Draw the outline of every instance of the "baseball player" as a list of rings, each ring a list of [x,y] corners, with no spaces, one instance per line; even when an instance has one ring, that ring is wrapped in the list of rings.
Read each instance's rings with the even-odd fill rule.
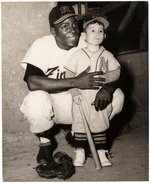
[[[29,90],[29,94],[25,98],[22,104],[20,109],[29,123],[31,132],[37,135],[40,141],[39,150],[38,154],[36,159],[38,164],[47,165],[51,161],[54,149],[52,141],[53,135],[51,130],[54,124],[72,124],[72,96],[68,90],[72,88],[89,89],[98,89],[104,79],[101,76],[101,72],[88,73],[88,70],[83,71],[82,73],[75,77],[66,79],[64,66],[71,55],[78,49],[85,46],[85,41],[79,39],[78,15],[76,15],[73,8],[67,5],[58,5],[52,9],[49,15],[49,19],[51,34],[38,39],[33,43],[23,59],[21,64],[25,70],[24,80],[27,84]],[[100,103],[105,100],[106,97],[102,97],[99,92],[96,99],[95,107],[99,110]],[[116,110],[122,107],[123,95],[121,91],[118,96],[121,102],[117,104]],[[104,92],[107,93],[110,98],[107,97],[107,102],[111,100],[111,97],[109,90]],[[94,77],[98,75],[100,77]]]
[[[105,131],[109,128],[109,122],[114,115],[113,108],[114,106],[113,101],[104,109],[97,112],[93,105],[94,100],[98,90],[83,90],[71,89],[70,91],[73,97],[74,102],[73,109],[73,113],[74,121],[72,125],[72,135],[73,143],[76,148],[76,157],[74,161],[74,166],[82,166],[85,162],[85,147],[87,140],[82,117],[80,113],[79,107],[80,103],[78,102],[80,97],[82,104],[84,113],[89,123],[90,129],[93,135],[93,138],[95,142],[99,157],[101,161],[102,166],[112,166],[111,162],[107,158],[105,153],[109,151],[106,148],[106,135]],[[101,17],[95,17],[97,18],[92,18],[87,21],[83,24],[83,31],[82,36],[88,45],[84,48],[80,49],[73,54],[65,67],[67,71],[66,75],[74,76],[74,77],[82,72],[87,68],[90,67],[90,72],[101,71],[103,74],[103,78],[105,79],[104,84],[106,85],[119,79],[120,73],[120,65],[113,55],[108,51],[101,45],[106,37],[106,33],[105,32],[109,25],[109,22],[105,18]],[[115,98],[119,89],[117,89],[113,95],[113,99],[116,100]]]

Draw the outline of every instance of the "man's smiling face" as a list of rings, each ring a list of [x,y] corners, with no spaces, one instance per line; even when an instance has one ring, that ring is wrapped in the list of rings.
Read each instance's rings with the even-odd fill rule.
[[[71,49],[73,47],[77,46],[79,38],[79,30],[78,23],[75,17],[69,17],[69,18],[60,23],[56,25],[55,26],[55,33],[53,34],[55,37],[57,43],[60,48],[67,50]]]

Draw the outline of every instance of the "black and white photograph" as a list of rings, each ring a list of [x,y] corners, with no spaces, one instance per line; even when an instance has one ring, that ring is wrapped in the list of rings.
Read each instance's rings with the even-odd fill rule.
[[[148,97],[149,69],[148,59],[149,52],[148,31],[149,27],[148,21],[149,1],[57,1],[16,1],[1,2],[1,56],[2,62],[1,66],[2,78],[2,174],[1,181],[8,182],[58,182],[67,181],[71,182],[80,181],[149,181],[149,106]]]

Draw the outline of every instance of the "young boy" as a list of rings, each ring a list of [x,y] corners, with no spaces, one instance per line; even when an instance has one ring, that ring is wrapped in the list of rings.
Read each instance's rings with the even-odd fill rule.
[[[73,97],[74,102],[73,105],[73,117],[74,121],[72,127],[72,145],[76,147],[76,156],[74,162],[74,166],[83,166],[85,162],[85,148],[87,143],[87,139],[85,131],[83,122],[83,118],[81,114],[79,109],[80,101],[82,104],[83,111],[87,119],[95,144],[102,166],[110,166],[113,164],[106,158],[106,152],[108,152],[106,145],[106,131],[109,127],[109,122],[112,118],[113,104],[111,103],[103,110],[97,112],[95,109],[93,104],[96,96],[97,90],[84,90],[72,89],[70,91]],[[83,24],[83,31],[81,35],[86,42],[88,46],[75,52],[65,67],[67,71],[66,72],[67,77],[72,77],[77,75],[83,71],[90,66],[90,72],[98,71],[102,71],[102,75],[104,79],[104,86],[114,81],[118,80],[120,73],[120,65],[113,55],[108,51],[101,45],[106,37],[105,32],[109,25],[109,23],[105,18],[101,17],[97,17],[89,20]],[[113,93],[113,98],[115,97]]]

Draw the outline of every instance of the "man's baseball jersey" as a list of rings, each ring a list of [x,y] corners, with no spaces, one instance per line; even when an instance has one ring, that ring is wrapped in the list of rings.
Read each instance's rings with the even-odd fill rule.
[[[65,77],[65,71],[64,66],[69,58],[70,58],[70,55],[78,49],[83,45],[85,46],[85,42],[83,40],[79,41],[79,43],[78,47],[73,48],[69,50],[64,50],[59,48],[56,43],[55,39],[53,35],[48,35],[36,40],[31,46],[25,56],[21,63],[22,66],[25,70],[27,67],[27,63],[29,67],[30,65],[30,76],[32,71],[32,66],[34,66],[34,74],[37,75],[35,74],[42,76],[46,76],[50,78],[59,79],[64,79]],[[71,115],[72,113],[72,99],[71,94],[67,91],[63,92],[54,94],[50,94],[54,104],[57,109],[57,111],[61,112],[57,113],[59,120],[56,121],[59,123],[71,123],[72,121]],[[28,99],[28,95],[23,102],[21,106],[21,111],[25,114],[26,114],[28,110],[26,106]],[[25,81],[27,81],[26,78]]]
[[[56,43],[55,39],[53,35],[48,35],[36,40],[32,45],[26,54],[24,58],[21,63],[22,66],[25,70],[26,68],[27,63],[28,63],[35,66],[43,71],[46,76],[52,78],[56,79],[60,79],[65,78],[65,71],[64,66],[66,63],[71,54],[77,50],[79,48],[77,47],[73,48],[69,50],[64,50],[59,48]]]

